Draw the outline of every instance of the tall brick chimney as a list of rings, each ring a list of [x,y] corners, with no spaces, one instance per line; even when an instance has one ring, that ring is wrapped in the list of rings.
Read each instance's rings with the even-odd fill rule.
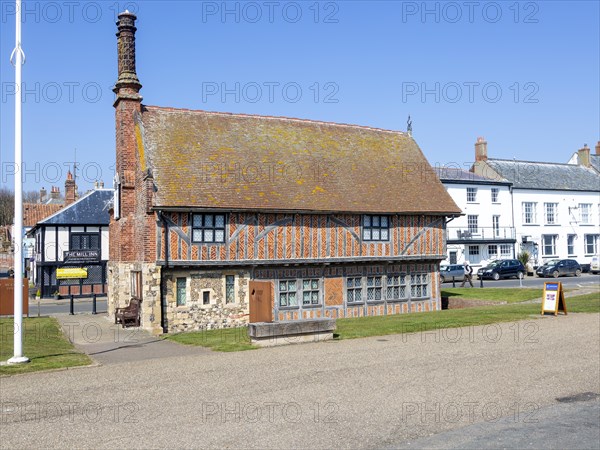
[[[600,155],[600,142],[599,140],[595,147],[595,153],[596,155]]]
[[[135,256],[136,186],[137,164],[136,155],[135,118],[141,116],[141,104],[142,98],[139,92],[142,86],[136,74],[135,27],[136,16],[128,11],[118,14],[117,28],[118,66],[118,78],[113,89],[116,96],[114,104],[116,124],[116,187],[118,199],[115,203],[114,220],[110,228],[110,259],[117,261],[135,261]]]
[[[65,183],[65,206],[75,202],[76,198],[76,187],[74,179],[72,174],[69,169]]]
[[[487,141],[482,137],[478,137],[476,142],[475,145],[475,161],[487,161],[488,158],[487,153]]]
[[[585,167],[590,167],[591,163],[590,162],[590,148],[586,145],[588,144],[584,144],[584,147],[578,150],[578,164]]]

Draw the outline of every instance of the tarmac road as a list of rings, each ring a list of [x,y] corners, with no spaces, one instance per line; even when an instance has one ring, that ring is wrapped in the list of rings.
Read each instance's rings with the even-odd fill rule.
[[[556,316],[536,316],[521,322],[343,341],[332,341],[233,353],[204,352],[107,364],[95,367],[0,378],[1,420],[0,445],[4,448],[58,447],[99,448],[317,448],[444,447],[479,446],[512,448],[543,447],[550,442],[543,432],[555,423],[554,437],[574,429],[583,440],[573,440],[573,446],[596,447],[599,423],[596,395],[600,392],[600,314],[571,314]],[[590,400],[565,405],[555,399],[589,393]]]

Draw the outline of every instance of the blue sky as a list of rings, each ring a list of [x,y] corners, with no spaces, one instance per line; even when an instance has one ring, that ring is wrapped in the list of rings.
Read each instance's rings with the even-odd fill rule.
[[[117,78],[115,14],[126,7],[137,14],[137,68],[145,104],[186,108],[293,117],[405,130],[409,113],[413,120],[413,134],[431,165],[457,164],[466,168],[472,162],[476,137],[485,136],[490,157],[564,162],[586,142],[592,149],[600,138],[599,49],[600,10],[598,1],[482,2],[417,2],[383,1],[296,2],[102,1],[98,2],[24,1],[23,46],[28,61],[22,70],[25,87],[24,130],[25,190],[60,186],[62,191],[67,167],[77,154],[79,188],[86,191],[97,177],[111,185],[114,160],[114,118],[112,86]],[[0,0],[0,163],[2,169],[0,187],[13,187],[14,71],[8,60],[14,45],[14,2]]]

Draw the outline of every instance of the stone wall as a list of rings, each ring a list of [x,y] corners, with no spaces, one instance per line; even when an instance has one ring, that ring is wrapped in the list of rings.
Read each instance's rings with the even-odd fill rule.
[[[164,271],[164,294],[167,306],[166,320],[168,332],[177,332],[237,327],[247,325],[249,316],[249,273],[243,270],[217,271],[206,271],[183,269],[169,269]],[[235,303],[226,303],[226,275],[233,275],[235,280]],[[186,279],[185,304],[178,306],[176,288],[178,278]],[[209,303],[205,305],[205,295],[207,296]]]
[[[141,278],[142,291],[141,326],[155,335],[162,333],[161,320],[161,300],[160,295],[161,267],[151,263],[147,263],[115,262],[111,261],[108,265],[108,313],[109,317],[114,317],[115,308],[127,306],[132,296],[131,287],[132,286],[131,277],[131,272],[140,272]]]

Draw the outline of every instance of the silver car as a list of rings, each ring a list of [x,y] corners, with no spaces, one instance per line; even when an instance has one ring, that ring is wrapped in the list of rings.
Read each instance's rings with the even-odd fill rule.
[[[447,281],[451,281],[454,279],[459,281],[463,280],[464,276],[464,269],[463,265],[459,264],[453,264],[445,266],[441,266],[440,271],[440,278],[442,283]]]

